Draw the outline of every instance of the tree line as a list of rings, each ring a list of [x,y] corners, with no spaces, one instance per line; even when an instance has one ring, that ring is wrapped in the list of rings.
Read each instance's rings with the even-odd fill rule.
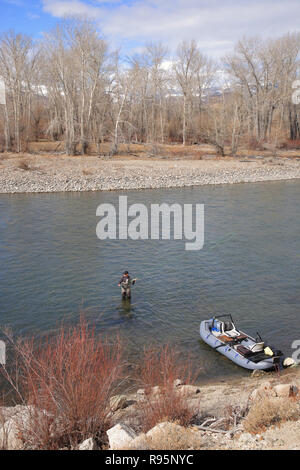
[[[292,102],[293,85],[299,74],[300,33],[290,33],[275,39],[262,39],[258,37],[243,37],[235,46],[234,51],[217,62],[202,52],[195,41],[182,41],[173,55],[163,43],[149,43],[139,54],[123,57],[120,50],[112,51],[109,45],[100,35],[93,21],[72,18],[61,21],[54,30],[44,34],[42,41],[35,41],[29,36],[9,31],[0,36],[0,80],[2,84],[2,98],[0,108],[0,126],[2,150],[19,152],[25,149],[30,141],[46,138],[53,141],[64,141],[67,155],[87,154],[92,144],[100,154],[103,142],[110,142],[110,154],[117,154],[120,143],[150,143],[154,151],[159,144],[176,142],[184,145],[205,142],[215,145],[220,154],[224,155],[226,145],[234,155],[241,145],[259,145],[268,142],[276,147],[283,138],[295,140],[300,138],[300,107]]]

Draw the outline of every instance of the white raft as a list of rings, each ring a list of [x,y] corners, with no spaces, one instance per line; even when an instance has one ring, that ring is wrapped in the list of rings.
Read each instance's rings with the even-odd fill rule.
[[[222,315],[217,318],[215,317],[211,319],[202,321],[200,325],[200,335],[203,341],[236,364],[244,368],[252,370],[270,370],[279,366],[282,355],[282,352],[269,347],[264,343],[259,335],[257,339],[255,339],[241,331],[237,330],[233,322],[231,315]],[[225,317],[227,321],[219,320]]]

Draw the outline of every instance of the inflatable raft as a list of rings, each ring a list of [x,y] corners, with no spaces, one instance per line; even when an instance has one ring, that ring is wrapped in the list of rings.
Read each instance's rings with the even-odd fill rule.
[[[233,322],[231,315],[223,315],[208,320],[202,321],[200,325],[200,335],[203,341],[220,353],[225,356],[236,364],[244,368],[252,370],[269,370],[273,369],[280,364],[281,358],[283,355],[281,351],[272,349],[261,339],[260,335],[255,339],[236,328]],[[225,317],[225,321],[220,319]]]

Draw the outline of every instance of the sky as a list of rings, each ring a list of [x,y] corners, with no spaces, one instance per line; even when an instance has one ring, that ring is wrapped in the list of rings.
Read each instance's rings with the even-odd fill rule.
[[[300,31],[300,0],[109,0],[0,0],[1,15],[0,24],[0,33],[9,29],[32,35],[37,39],[42,37],[43,32],[53,28],[59,19],[69,15],[86,16],[95,20],[99,26],[100,34],[111,43],[113,47],[119,47],[126,53],[135,53],[140,51],[144,45],[150,42],[162,42],[168,46],[171,51],[175,49],[180,41],[195,39],[200,47],[201,51],[215,58],[219,58],[232,50],[236,41],[245,35],[249,36],[258,35],[265,37],[276,37],[288,32]]]

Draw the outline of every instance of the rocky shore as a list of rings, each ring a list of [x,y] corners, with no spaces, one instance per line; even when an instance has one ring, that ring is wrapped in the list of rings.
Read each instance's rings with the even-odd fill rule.
[[[190,404],[198,413],[198,419],[202,424],[198,423],[185,428],[176,423],[164,422],[157,425],[145,434],[136,431],[132,417],[135,416],[136,405],[143,395],[143,390],[129,397],[124,397],[115,411],[115,418],[116,424],[108,433],[109,449],[148,450],[190,449],[197,450],[272,450],[276,449],[287,450],[300,450],[300,377],[298,367],[285,371],[279,376],[275,373],[266,373],[259,371],[250,377],[240,381],[233,381],[229,383],[199,386],[194,386],[177,383],[178,392],[185,394]],[[159,393],[158,387],[154,387],[153,393]]]
[[[287,180],[300,178],[300,159],[272,158],[219,159],[210,157],[197,160],[129,159],[104,159],[97,157],[76,157],[37,155],[23,154],[25,155],[3,154],[0,158],[0,193],[26,193],[98,191],[149,189],[160,188],[179,188],[191,186],[228,184],[253,182]]]
[[[110,402],[112,426],[107,432],[107,444],[104,449],[115,450],[216,450],[222,449],[231,450],[272,450],[276,449],[287,450],[300,450],[300,368],[294,367],[279,374],[260,372],[240,381],[236,380],[228,383],[219,383],[212,385],[186,385],[178,379],[174,383],[177,393],[183,395],[189,404],[195,411],[195,423],[184,427],[175,422],[162,421],[147,432],[143,432],[139,425],[139,418],[146,392],[142,389],[128,395],[119,395],[112,397]],[[0,409],[0,448],[24,450],[24,445],[20,436],[20,428],[25,426],[33,411],[31,406],[17,406]],[[73,450],[100,450],[95,440],[91,436]],[[152,390],[153,397],[159,398],[160,388],[155,386]]]

